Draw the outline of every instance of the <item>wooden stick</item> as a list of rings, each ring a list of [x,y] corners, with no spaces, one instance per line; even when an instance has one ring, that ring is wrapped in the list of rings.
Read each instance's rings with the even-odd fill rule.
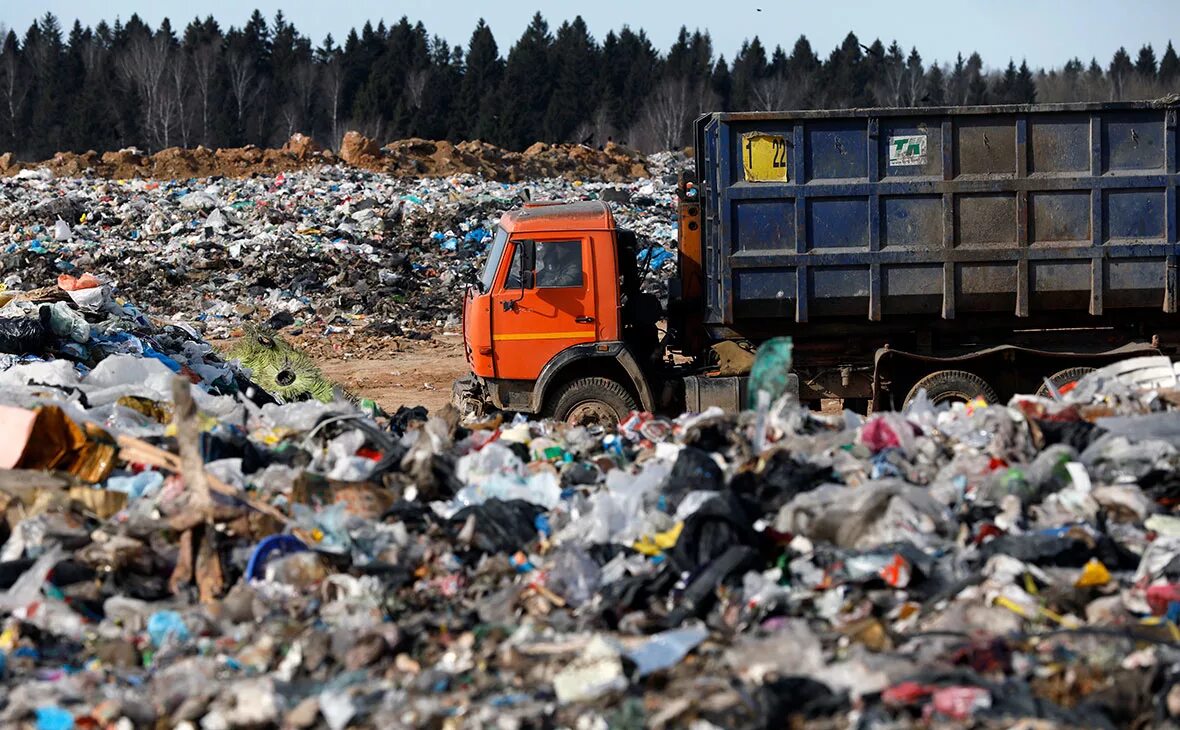
[[[125,435],[115,437],[120,448],[120,456],[124,461],[144,464],[175,473],[181,473],[180,457],[137,438]],[[212,474],[205,472],[206,482],[211,491],[240,500],[255,510],[273,517],[284,525],[289,523],[289,519],[281,511],[269,504],[252,499],[231,485],[225,483]]]
[[[172,422],[176,430],[176,438],[180,454],[180,471],[187,489],[191,490],[191,506],[201,513],[208,522],[212,522],[212,498],[200,446],[200,430],[196,419],[197,409],[191,393],[191,383],[180,377],[175,377],[172,383],[172,392],[174,404]]]

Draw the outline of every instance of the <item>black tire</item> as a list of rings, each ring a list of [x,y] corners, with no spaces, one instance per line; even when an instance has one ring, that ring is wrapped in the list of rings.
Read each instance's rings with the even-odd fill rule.
[[[1064,386],[1076,382],[1086,375],[1094,371],[1095,368],[1082,366],[1069,368],[1059,371],[1048,378],[1055,388],[1059,390]],[[1036,392],[1037,397],[1050,398],[1051,396],[1046,385],[1042,383]]]
[[[626,388],[616,381],[601,377],[590,377],[576,379],[558,388],[549,399],[550,405],[546,410],[546,416],[573,424],[603,423],[610,421],[612,425],[621,422],[632,411],[638,408],[636,400]]]
[[[925,389],[929,400],[935,405],[951,402],[966,402],[981,397],[989,403],[998,403],[999,396],[995,389],[981,377],[969,372],[957,370],[942,370],[929,374],[918,381],[911,389],[905,399],[905,405],[909,405],[917,396],[920,390]]]

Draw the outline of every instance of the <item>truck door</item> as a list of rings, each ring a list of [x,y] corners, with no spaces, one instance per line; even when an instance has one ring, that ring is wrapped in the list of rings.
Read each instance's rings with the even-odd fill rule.
[[[533,236],[537,255],[533,277],[525,272],[522,280],[522,259],[523,241],[514,241],[510,264],[502,278],[503,284],[492,297],[492,334],[495,377],[504,379],[535,380],[544,366],[555,354],[572,345],[597,340],[597,317],[593,287],[595,278],[589,238],[566,234],[551,237]]]

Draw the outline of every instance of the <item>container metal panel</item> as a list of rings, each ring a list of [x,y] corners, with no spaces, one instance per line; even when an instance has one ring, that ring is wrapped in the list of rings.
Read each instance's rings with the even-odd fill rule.
[[[955,197],[955,242],[957,247],[1008,247],[1015,246],[1017,241],[1016,195],[1012,193],[965,193]]]
[[[954,155],[956,164],[955,169],[958,176],[981,176],[994,177],[1015,175],[1017,163],[1017,147],[1015,119],[1007,116],[965,117],[954,127],[956,131]]]
[[[868,224],[868,200],[863,197],[834,197],[810,199],[807,202],[808,207],[807,226],[807,240],[809,249],[852,249],[867,250],[869,237]]]
[[[795,246],[794,223],[794,199],[743,200],[734,205],[735,214],[733,218],[735,251],[794,251]]]
[[[865,125],[854,120],[838,120],[817,123],[806,126],[806,180],[847,179],[864,179],[867,175],[867,162],[868,139]]]
[[[1030,173],[1034,175],[1046,175],[1064,173],[1084,173],[1090,170],[1090,125],[1088,115],[1066,115],[1048,114],[1032,116],[1029,121]]]
[[[1091,197],[1088,191],[1082,190],[1058,191],[1034,192],[1029,194],[1030,219],[1029,234],[1029,245],[1044,246],[1054,246],[1088,244],[1091,239],[1090,223],[1091,219],[1090,202]]]
[[[1114,190],[1106,191],[1104,217],[1106,227],[1104,241],[1124,241],[1132,243],[1163,240],[1166,227],[1165,222],[1164,189],[1142,189],[1140,190]]]
[[[936,195],[916,195],[912,196],[883,196],[880,201],[881,207],[881,219],[883,226],[881,240],[881,249],[918,249],[941,248],[943,238],[943,221],[942,198]]]
[[[708,324],[732,327],[746,317],[787,318],[799,323],[828,318],[968,317],[974,312],[1010,312],[1015,318],[1065,309],[1083,317],[1121,308],[1151,307],[1175,313],[1177,234],[1177,134],[1175,109],[1137,103],[709,114],[697,121],[698,167],[706,201],[705,246]],[[784,174],[775,181],[747,180],[742,156],[751,133],[778,136]]]
[[[1113,113],[1104,117],[1102,127],[1103,170],[1107,172],[1127,172],[1162,171],[1164,167],[1164,115],[1161,110],[1149,114]]]

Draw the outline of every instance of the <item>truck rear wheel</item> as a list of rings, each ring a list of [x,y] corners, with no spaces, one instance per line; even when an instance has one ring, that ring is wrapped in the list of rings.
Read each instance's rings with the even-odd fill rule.
[[[980,377],[970,372],[957,370],[944,370],[932,373],[924,377],[915,384],[906,396],[905,402],[906,406],[913,401],[921,390],[925,389],[928,399],[934,404],[961,402],[967,402],[981,397],[989,403],[996,403],[999,399],[998,394],[992,386]]]
[[[1094,371],[1094,368],[1088,367],[1074,367],[1059,371],[1048,378],[1055,388],[1063,395],[1071,390],[1082,377]],[[1036,392],[1037,397],[1050,398],[1051,396],[1049,390],[1043,382]]]
[[[573,425],[602,424],[617,424],[638,406],[633,396],[618,382],[601,376],[576,379],[560,387],[553,395],[546,415]]]

